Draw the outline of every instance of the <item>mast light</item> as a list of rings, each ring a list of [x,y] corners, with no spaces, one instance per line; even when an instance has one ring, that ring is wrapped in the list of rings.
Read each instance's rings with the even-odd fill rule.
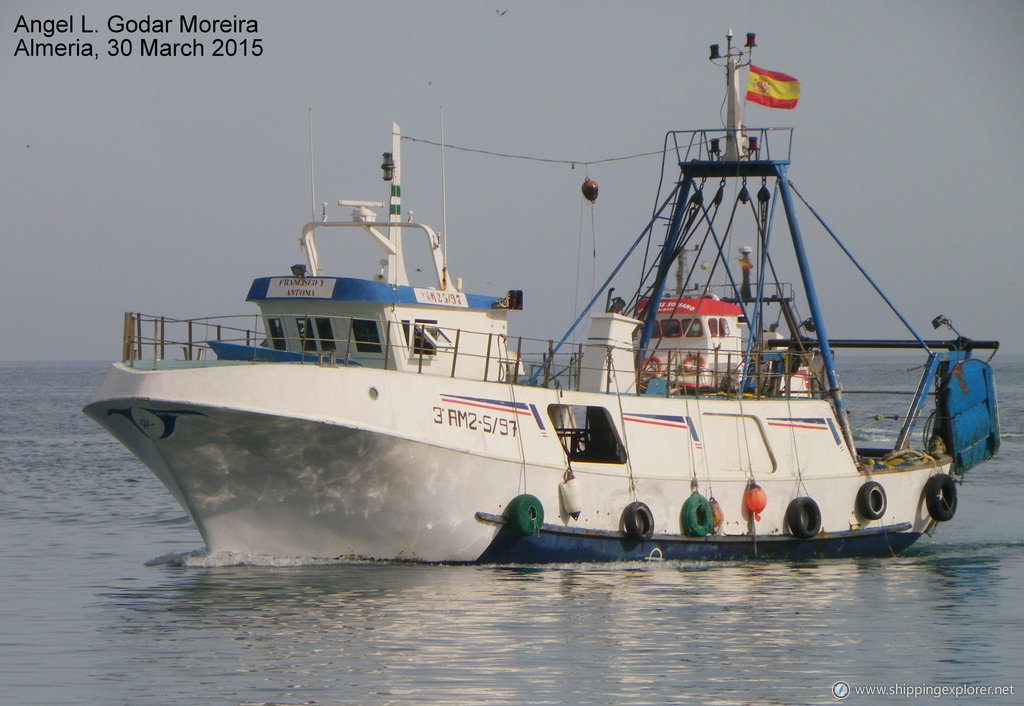
[[[709,59],[713,60],[721,58],[720,51],[719,52],[720,46],[719,44],[711,44],[710,47],[710,54]]]
[[[752,48],[756,47],[756,33],[746,33],[746,39],[745,48]]]
[[[392,152],[385,152],[383,155],[383,160],[381,166],[383,174],[383,180],[389,182],[393,180],[395,171],[395,165]]]

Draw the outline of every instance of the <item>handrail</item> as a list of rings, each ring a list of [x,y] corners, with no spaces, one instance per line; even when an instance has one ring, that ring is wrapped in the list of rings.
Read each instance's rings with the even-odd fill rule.
[[[321,271],[315,237],[315,231],[320,228],[360,228],[388,255],[388,282],[393,285],[409,285],[406,271],[401,241],[394,242],[378,230],[379,228],[398,229],[419,229],[426,235],[434,266],[436,285],[441,290],[448,290],[449,284],[443,260],[440,240],[436,232],[427,225],[411,221],[401,222],[367,220],[309,222],[303,226],[300,241],[306,253],[307,261],[311,274],[317,277],[321,276]]]
[[[724,161],[724,147],[727,136],[734,131],[726,128],[671,131],[669,135],[674,143],[678,163],[697,161]],[[740,161],[753,162],[764,160],[789,161],[792,150],[793,128],[786,127],[770,128],[757,128],[743,126],[742,133],[745,138],[754,138],[752,149],[747,150]],[[771,152],[770,138],[775,132],[784,136],[785,145],[778,146],[774,158]],[[715,144],[719,145],[719,151],[715,151]]]
[[[551,341],[518,337],[513,340],[495,333],[437,327],[446,343],[436,346],[416,334],[414,322],[380,321],[384,326],[376,352],[361,350],[350,317],[331,317],[334,332],[349,331],[326,345],[312,329],[305,337],[280,339],[273,348],[259,314],[182,319],[129,312],[125,314],[122,336],[122,361],[128,365],[147,369],[165,366],[207,366],[219,362],[208,342],[232,344],[253,352],[252,358],[230,361],[236,364],[267,364],[276,355],[278,361],[331,367],[356,365],[405,370],[409,373],[495,381],[552,388],[580,390],[588,371],[584,364],[609,366],[613,356],[584,356],[591,344],[580,344],[560,353]],[[735,396],[742,384],[744,397],[821,397],[828,386],[815,378],[814,351],[797,350],[799,341],[765,340],[766,350],[754,358],[744,376],[743,371],[744,351],[719,348],[713,351],[666,347],[663,339],[659,345],[643,352],[639,359],[655,366],[612,370],[603,379],[634,380],[637,393],[664,396]],[[603,385],[597,392],[616,392],[616,386]],[[964,347],[984,347],[995,342],[973,342]]]

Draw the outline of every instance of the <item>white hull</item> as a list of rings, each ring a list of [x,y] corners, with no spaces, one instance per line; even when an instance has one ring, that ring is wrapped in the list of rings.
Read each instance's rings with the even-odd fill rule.
[[[652,509],[655,535],[681,538],[680,508],[694,489],[717,500],[726,515],[717,537],[780,537],[789,535],[784,513],[794,497],[812,497],[821,509],[822,536],[896,525],[915,536],[933,524],[921,494],[929,476],[948,471],[948,461],[871,474],[884,488],[888,501],[884,517],[871,521],[855,513],[855,498],[868,476],[858,470],[835,428],[832,410],[826,401],[807,399],[773,400],[680,399],[565,391],[362,368],[291,364],[188,364],[148,372],[116,363],[86,411],[148,465],[189,513],[209,549],[304,557],[333,557],[462,562],[477,560],[496,538],[503,525],[478,518],[477,513],[501,516],[512,497],[528,492],[542,501],[547,525],[601,533],[621,533],[623,508],[639,499]],[[549,412],[549,405],[588,405],[606,408],[628,454],[628,463],[572,462],[584,509],[576,520],[560,506],[558,489],[568,464]],[[769,503],[756,522],[744,508],[743,493],[752,478],[765,490]]]

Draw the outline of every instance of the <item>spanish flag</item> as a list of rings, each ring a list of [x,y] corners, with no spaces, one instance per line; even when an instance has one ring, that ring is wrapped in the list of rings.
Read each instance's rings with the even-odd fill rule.
[[[796,106],[800,92],[800,83],[793,77],[783,73],[766,70],[750,64],[746,100],[750,102],[774,108],[791,109]]]

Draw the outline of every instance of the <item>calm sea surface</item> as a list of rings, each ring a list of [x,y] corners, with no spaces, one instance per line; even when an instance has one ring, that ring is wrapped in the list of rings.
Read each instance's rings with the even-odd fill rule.
[[[461,567],[372,564],[301,565],[268,557],[207,556],[198,535],[171,497],[141,464],[80,412],[106,371],[105,363],[0,364],[0,702],[6,704],[407,704],[412,703],[837,704],[833,684],[889,688],[891,696],[851,694],[845,702],[1024,704],[1024,358],[999,354],[994,360],[1001,407],[1002,449],[995,460],[968,473],[956,518],[897,559],[785,563],[703,564],[648,563],[614,567],[566,565],[549,568]],[[882,398],[851,398],[862,440],[892,432]],[[843,383],[876,388],[895,380],[904,388],[914,385],[910,375],[878,376],[857,361]],[[984,688],[1014,686],[1014,695],[978,695]],[[934,696],[944,686],[974,694]]]

